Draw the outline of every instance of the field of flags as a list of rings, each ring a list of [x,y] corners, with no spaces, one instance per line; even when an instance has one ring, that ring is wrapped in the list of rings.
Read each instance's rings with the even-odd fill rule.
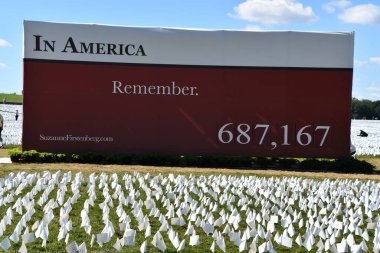
[[[264,177],[217,174],[202,175],[196,174],[116,173],[89,173],[64,171],[40,172],[11,172],[0,179],[0,251],[13,252],[206,252],[379,252],[380,244],[380,182],[371,181],[326,179],[318,180],[296,177]]]
[[[356,148],[358,155],[380,155],[380,120],[352,120],[351,127],[351,139]],[[359,137],[360,131],[361,130],[365,131],[368,135],[368,137]]]
[[[3,117],[4,121],[4,125],[2,133],[3,143],[3,144],[20,145],[21,145],[21,141],[22,137],[23,110],[22,105],[0,104],[0,113]],[[15,117],[16,111],[17,109],[19,113],[19,117],[17,121],[16,121]]]

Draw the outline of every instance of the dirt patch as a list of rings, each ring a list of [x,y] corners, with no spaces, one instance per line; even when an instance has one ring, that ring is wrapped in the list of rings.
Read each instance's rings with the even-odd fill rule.
[[[8,152],[9,150],[1,148],[0,149],[0,157],[9,157]]]
[[[380,175],[376,174],[348,174],[329,172],[306,172],[282,170],[252,169],[237,169],[215,168],[206,168],[162,167],[150,166],[128,165],[104,165],[82,164],[69,164],[60,163],[56,164],[1,164],[0,169],[3,175],[10,172],[25,171],[61,170],[64,171],[69,170],[73,171],[94,172],[100,172],[102,171],[111,173],[114,172],[131,172],[135,171],[157,173],[164,173],[203,174],[221,174],[247,175],[270,176],[284,176],[289,177],[293,176],[302,177],[308,177],[320,179],[328,178],[335,179],[352,179],[373,180],[380,181]]]

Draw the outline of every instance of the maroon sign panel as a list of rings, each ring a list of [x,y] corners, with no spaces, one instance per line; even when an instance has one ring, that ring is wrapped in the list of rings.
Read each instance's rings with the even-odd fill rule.
[[[158,28],[117,27],[93,25],[63,24],[26,21],[24,25],[24,108],[23,149],[53,152],[153,153],[187,155],[208,155],[212,154],[258,156],[301,157],[343,157],[350,155],[350,128],[353,49],[353,34],[343,33],[208,31],[204,31]]]

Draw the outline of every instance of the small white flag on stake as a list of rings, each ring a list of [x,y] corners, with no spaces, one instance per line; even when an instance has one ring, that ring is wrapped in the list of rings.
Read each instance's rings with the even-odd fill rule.
[[[91,249],[93,246],[93,244],[95,240],[95,236],[93,233],[91,238],[90,245]]]
[[[223,231],[221,232],[224,234],[229,234],[231,230],[230,229],[229,225],[227,223]]]
[[[209,222],[207,222],[203,225],[202,229],[203,227],[204,232],[208,235],[213,233],[214,228],[213,224],[212,226]]]
[[[145,238],[149,237],[151,234],[151,227],[152,226],[148,225],[145,231]]]
[[[11,240],[15,243],[17,243],[19,240],[19,234],[22,232],[19,233],[18,231],[14,231],[10,237],[8,238]]]
[[[355,245],[351,245],[350,248],[350,252],[355,253],[362,253],[363,251],[361,247],[361,245],[359,245],[353,244]]]
[[[113,245],[113,249],[114,248],[118,251],[120,251],[122,248],[122,244],[121,246],[120,240],[121,239],[117,238],[115,244]]]
[[[66,246],[68,244],[69,238],[69,234],[67,234],[65,240]]]
[[[71,243],[66,246],[66,251],[69,253],[76,253],[76,252],[78,249],[77,243],[75,241]]]
[[[22,238],[23,243],[25,244],[34,242],[35,237],[34,234],[35,233],[27,233],[23,235]]]
[[[19,250],[19,253],[27,253],[27,248],[25,244],[23,242]]]
[[[213,253],[215,252],[215,242],[214,240],[210,248],[210,251]]]
[[[177,249],[177,252],[181,251],[185,249],[185,239],[183,239],[180,243]]]
[[[133,246],[135,245],[135,241],[136,231],[132,229],[126,229],[124,233],[124,245],[127,246]]]
[[[153,245],[157,248],[163,252],[166,250],[166,246],[162,236],[159,231],[154,235],[152,242]]]
[[[7,238],[6,236],[4,240],[0,242],[0,247],[5,251],[7,251],[11,246],[10,242],[8,238],[8,236]]]
[[[140,249],[140,253],[145,253],[147,249],[147,242],[145,241],[141,244]]]
[[[346,252],[347,250],[347,243],[345,239],[342,239],[341,243],[337,243],[336,248],[337,246],[337,251],[340,252]]]
[[[263,253],[268,251],[267,244],[265,241],[264,243],[263,243],[259,246],[258,251],[259,253]]]
[[[60,227],[58,237],[58,241],[62,240],[65,236],[67,233],[67,231],[65,227]]]
[[[352,247],[350,246],[355,245],[355,241],[353,235],[351,234],[350,233],[347,237],[346,241],[349,246]]]
[[[85,242],[82,242],[82,244],[78,246],[78,252],[81,253],[87,253],[87,250]]]
[[[190,235],[190,240],[189,245],[191,246],[195,246],[200,244],[200,239],[199,235],[196,235],[195,230],[191,236]]]
[[[296,243],[300,246],[302,246],[303,242],[302,244],[302,239],[300,235],[301,234],[299,234],[296,239]]]
[[[190,221],[187,228],[187,229],[185,233],[185,235],[191,235],[193,233],[194,229],[194,228],[191,223]]]
[[[44,239],[42,243],[42,247],[46,247],[47,240]]]
[[[97,243],[102,247],[103,244],[108,242],[110,240],[109,235],[108,233],[99,233],[101,234],[97,234]]]
[[[223,220],[220,216],[216,221],[215,219],[214,226],[217,227],[221,227],[223,224]]]
[[[220,237],[216,242],[219,248],[220,248],[224,253],[226,249],[225,246],[226,248],[225,242],[223,237]]]
[[[253,240],[249,247],[249,253],[257,253],[257,246],[255,240]]]
[[[39,226],[39,220],[37,220],[32,226],[32,231],[38,230],[37,229]]]
[[[363,240],[360,245],[361,245],[361,249],[365,252],[369,251],[368,250],[368,248],[366,242]]]
[[[369,240],[369,235],[367,229],[363,231],[365,232],[362,233],[362,238],[366,241],[368,242]]]
[[[281,235],[277,232],[274,237],[274,241],[279,245],[281,245],[282,239],[282,235]]]
[[[287,237],[283,236],[282,235],[282,240],[281,244],[286,247],[288,248],[292,248],[292,241],[293,243],[292,239],[286,236]]]
[[[247,246],[247,242],[248,241],[244,240],[240,242],[239,248],[239,252],[245,251]]]

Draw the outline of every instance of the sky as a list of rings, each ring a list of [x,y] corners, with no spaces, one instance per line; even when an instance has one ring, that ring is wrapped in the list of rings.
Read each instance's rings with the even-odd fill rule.
[[[69,23],[88,23],[130,26],[170,27],[187,28],[223,29],[242,30],[276,30],[342,32],[355,32],[353,92],[353,97],[360,99],[380,100],[380,0],[234,0],[101,0],[1,0],[0,5],[0,93],[22,93],[23,20],[60,22]]]

